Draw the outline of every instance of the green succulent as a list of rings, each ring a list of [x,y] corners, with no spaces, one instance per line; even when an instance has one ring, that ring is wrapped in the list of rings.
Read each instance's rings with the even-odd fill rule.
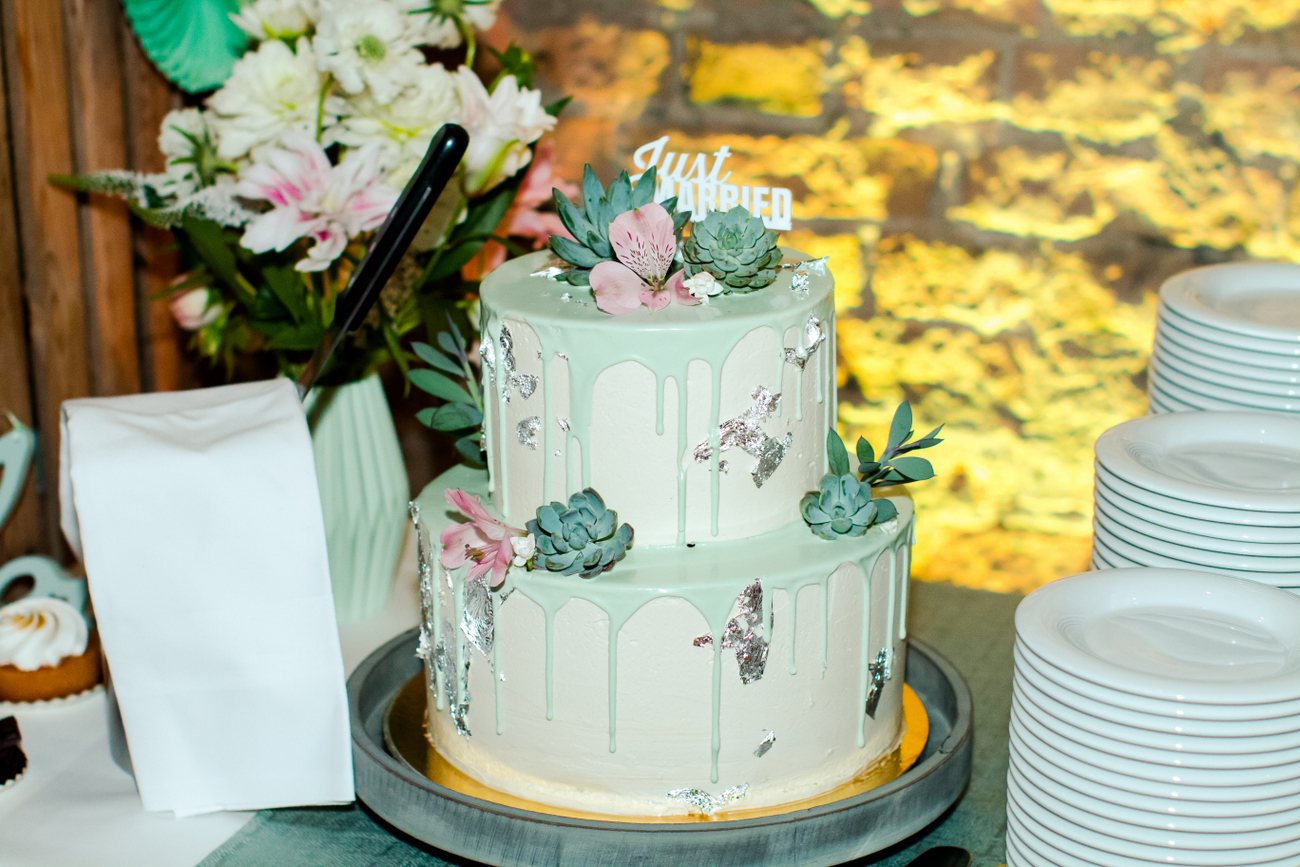
[[[607,508],[597,491],[588,488],[571,496],[567,508],[563,503],[555,502],[537,508],[536,518],[527,522],[526,528],[536,539],[535,567],[568,575],[578,574],[586,579],[610,569],[625,554],[633,539],[633,528],[626,524],[618,525],[616,512]]]
[[[800,503],[800,512],[814,533],[821,538],[832,540],[842,536],[862,536],[877,520],[878,502],[873,500],[870,486],[861,484],[853,474],[838,476],[828,473],[821,480],[818,492],[805,494]]]
[[[761,217],[751,216],[745,208],[737,206],[724,213],[711,211],[702,222],[695,223],[682,249],[687,279],[706,270],[724,286],[724,292],[746,293],[766,287],[776,280],[776,268],[782,257],[776,232],[765,228]]]
[[[559,218],[575,240],[553,235],[550,239],[550,248],[557,256],[575,266],[555,278],[577,286],[588,286],[590,270],[600,262],[615,259],[609,239],[609,225],[621,214],[652,202],[656,187],[656,168],[650,167],[633,186],[627,171],[622,172],[611,185],[608,191],[604,189],[589,164],[584,168],[583,189],[583,208],[579,208],[558,189],[552,190]],[[660,203],[674,219],[674,232],[680,232],[689,217],[689,212],[675,213],[677,198],[673,197]]]

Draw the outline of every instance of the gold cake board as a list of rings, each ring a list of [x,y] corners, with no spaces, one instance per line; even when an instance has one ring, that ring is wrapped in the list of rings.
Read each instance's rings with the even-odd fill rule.
[[[384,718],[384,739],[388,752],[433,782],[465,795],[532,812],[571,818],[629,823],[674,824],[737,820],[776,816],[850,798],[891,782],[913,765],[924,749],[929,735],[929,719],[926,709],[910,685],[904,685],[903,704],[903,732],[898,746],[852,780],[815,797],[762,808],[721,811],[710,816],[699,813],[675,816],[631,816],[566,809],[510,795],[491,788],[465,774],[450,764],[435,748],[428,735],[426,724],[427,693],[423,674],[417,674],[402,687]]]

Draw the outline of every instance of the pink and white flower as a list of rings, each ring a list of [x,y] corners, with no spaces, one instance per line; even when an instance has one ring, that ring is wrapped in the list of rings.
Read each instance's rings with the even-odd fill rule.
[[[243,171],[235,190],[241,196],[269,201],[273,207],[250,221],[239,243],[253,252],[282,251],[301,237],[316,241],[296,267],[300,271],[323,271],[342,253],[351,237],[379,227],[397,200],[400,192],[382,181],[381,153],[375,145],[349,151],[337,166],[332,165],[323,148],[308,134],[287,134],[280,145],[260,154],[261,160]]]
[[[523,530],[511,527],[493,518],[482,506],[478,498],[458,488],[445,491],[446,502],[470,520],[464,523],[455,523],[444,529],[440,535],[440,563],[444,568],[453,569],[469,564],[468,577],[472,579],[491,573],[490,586],[494,589],[500,587],[505,579],[507,569],[513,564],[522,566],[533,552],[527,541],[533,537]]]
[[[219,301],[219,297],[208,288],[196,288],[189,291],[173,295],[169,302],[169,308],[178,324],[183,330],[196,331],[212,323],[222,315],[223,308]]]
[[[490,94],[473,70],[463,66],[456,69],[456,83],[462,109],[457,120],[469,132],[470,140],[464,160],[467,175],[465,184],[467,194],[471,196],[484,192],[527,165],[532,155],[528,146],[554,127],[557,119],[548,114],[541,105],[541,91],[520,88],[514,75],[503,76]]]
[[[615,315],[633,312],[642,304],[656,312],[674,302],[689,306],[700,303],[682,283],[680,270],[670,277],[668,273],[674,263],[677,246],[672,216],[658,203],[650,203],[618,215],[610,224],[609,237],[616,259],[599,263],[591,270],[590,283],[599,309]]]

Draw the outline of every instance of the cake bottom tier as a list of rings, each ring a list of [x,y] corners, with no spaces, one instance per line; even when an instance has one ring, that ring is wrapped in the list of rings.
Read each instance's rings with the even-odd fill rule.
[[[494,789],[558,807],[609,814],[652,816],[764,807],[814,797],[852,779],[893,750],[901,738],[906,586],[912,522],[911,503],[898,499],[899,519],[853,539],[820,540],[801,525],[743,540],[686,547],[631,549],[612,571],[591,579],[514,569],[500,591],[432,563],[422,578],[423,615],[421,648],[429,693],[429,729],[437,749],[455,768]],[[449,520],[442,491],[455,486],[486,499],[486,475],[459,467],[442,476],[421,495],[423,521],[433,540]]]

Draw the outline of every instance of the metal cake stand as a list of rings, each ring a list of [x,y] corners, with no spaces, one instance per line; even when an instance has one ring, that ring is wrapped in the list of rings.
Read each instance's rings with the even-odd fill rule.
[[[905,681],[919,697],[929,717],[928,741],[914,765],[893,781],[858,795],[807,809],[760,818],[679,824],[645,824],[562,817],[505,806],[438,785],[384,749],[384,716],[404,685],[419,672],[422,664],[415,656],[418,629],[411,629],[373,652],[348,680],[357,797],[383,819],[404,832],[439,849],[495,867],[607,867],[612,864],[633,864],[642,867],[679,867],[684,864],[706,864],[721,867],[826,867],[878,852],[923,829],[957,801],[970,778],[972,741],[972,709],[969,689],[956,669],[930,646],[909,638]]]

